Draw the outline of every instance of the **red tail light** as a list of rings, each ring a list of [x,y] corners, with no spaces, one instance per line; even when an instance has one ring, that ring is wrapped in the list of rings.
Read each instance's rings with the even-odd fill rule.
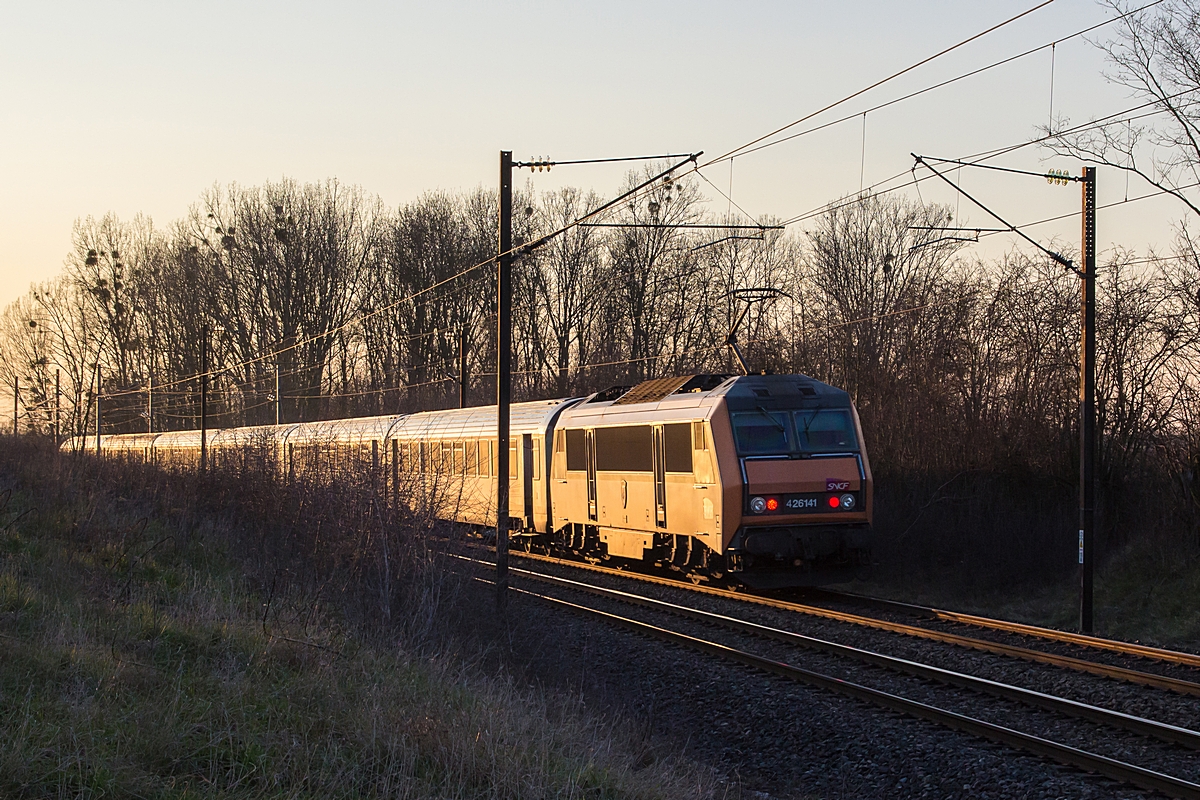
[[[840,504],[840,499],[836,496],[831,496],[828,500],[829,506],[834,509],[839,508]]]
[[[779,502],[777,498],[772,497],[767,499],[766,503],[766,507],[768,511],[773,511],[777,510],[779,506]]]

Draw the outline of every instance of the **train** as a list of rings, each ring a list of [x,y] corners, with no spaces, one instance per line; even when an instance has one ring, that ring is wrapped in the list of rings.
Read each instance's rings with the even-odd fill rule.
[[[698,374],[655,379],[579,397],[512,403],[509,444],[510,518],[507,522],[513,547],[573,554],[582,558],[639,562],[672,569],[696,580],[729,578],[751,584],[813,584],[839,580],[870,560],[873,480],[858,413],[847,392],[804,375],[728,375]],[[278,468],[292,474],[335,475],[352,467],[371,471],[382,492],[400,502],[431,501],[436,516],[482,530],[496,527],[497,407],[478,407],[290,424],[208,430],[207,445],[214,469],[258,446],[273,452]],[[100,436],[98,450],[158,463],[196,464],[201,444],[200,430]],[[95,435],[65,441],[63,448],[96,451]]]

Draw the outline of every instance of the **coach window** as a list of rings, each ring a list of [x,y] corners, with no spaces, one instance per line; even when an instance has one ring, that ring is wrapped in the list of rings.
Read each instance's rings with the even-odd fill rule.
[[[627,472],[651,472],[653,468],[652,430],[649,425],[600,428],[595,429],[596,467],[598,471]]]
[[[509,446],[509,475],[510,479],[516,479],[518,476],[518,460],[517,438],[510,435]]]
[[[585,471],[587,467],[586,438],[585,429],[565,430],[566,452],[567,471]]]
[[[692,446],[691,427],[690,423],[679,423],[663,425],[665,453],[665,471],[675,473],[692,473]]]
[[[532,459],[533,457],[532,473],[533,481],[541,480],[541,442],[539,438],[535,438],[532,443]]]
[[[465,474],[472,477],[476,476],[478,472],[477,463],[477,445],[475,440],[470,440],[465,443],[465,457],[466,465]]]
[[[453,445],[453,466],[452,470],[453,474],[458,475],[465,474],[464,442],[455,442]]]

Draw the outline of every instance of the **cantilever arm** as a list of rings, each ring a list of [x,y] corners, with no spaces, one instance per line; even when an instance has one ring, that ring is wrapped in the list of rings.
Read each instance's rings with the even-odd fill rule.
[[[981,202],[972,196],[928,163],[922,156],[911,153],[917,163],[924,166],[960,193],[1003,225],[1010,231],[1016,234],[1046,254],[1052,259],[1078,276],[1083,278],[1083,273],[1074,266],[1073,262],[1060,254],[1048,249],[1030,237],[1018,228],[1001,217]]]

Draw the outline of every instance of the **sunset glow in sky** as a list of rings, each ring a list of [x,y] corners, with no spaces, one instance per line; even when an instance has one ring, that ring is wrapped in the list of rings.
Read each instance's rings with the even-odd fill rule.
[[[703,150],[716,156],[1034,5],[1034,1],[806,2],[674,3],[637,1],[598,4],[314,2],[205,3],[117,2],[8,3],[0,27],[0,185],[0,304],[61,271],[74,219],[113,211],[125,219],[141,212],[166,227],[215,182],[253,184],[280,177],[357,184],[395,207],[429,190],[495,185],[497,150],[565,159]],[[910,152],[957,157],[1032,138],[1050,114],[1050,55],[1046,51],[866,117],[851,121],[733,162],[733,198],[749,212],[787,218],[828,202],[911,166]],[[1092,0],[1057,0],[1048,7],[818,119],[845,115],[1074,32],[1109,16]],[[1055,48],[1054,111],[1079,122],[1135,105],[1127,92],[1104,81],[1101,53],[1079,37]],[[965,184],[1020,222],[1078,209],[1077,189],[1052,189],[1039,180],[975,172],[964,176]],[[1165,247],[1182,209],[1161,198],[1100,212],[1101,246]],[[535,189],[583,184],[609,196],[621,181],[621,167],[562,168],[532,176]],[[1031,147],[998,162],[1025,169],[1078,169],[1080,165]],[[1101,204],[1125,197],[1126,177],[1102,170],[1098,190]],[[1077,220],[1035,229],[1044,240],[1076,241]],[[924,184],[922,198],[956,204],[949,188]],[[962,200],[959,213],[968,225],[995,225]],[[731,184],[727,162],[705,172],[723,190]],[[992,236],[980,255],[1015,245]],[[727,203],[709,190],[716,211]]]

